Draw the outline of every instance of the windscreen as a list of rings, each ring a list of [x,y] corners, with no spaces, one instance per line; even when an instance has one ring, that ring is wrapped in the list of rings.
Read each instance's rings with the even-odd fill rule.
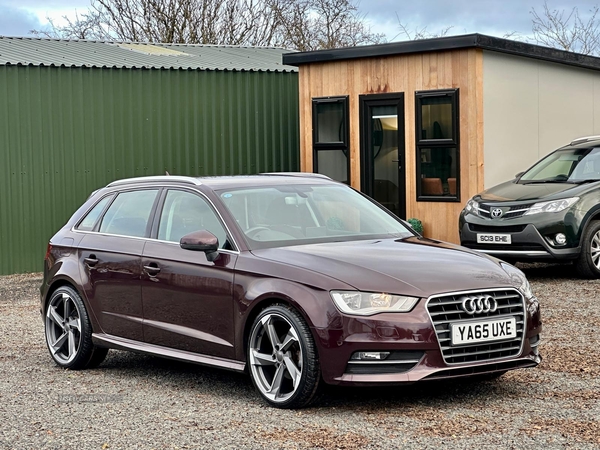
[[[235,219],[239,227],[245,235],[251,249],[274,247],[290,245],[388,237],[401,238],[415,235],[393,216],[362,195],[343,185],[325,184],[319,185],[291,184],[283,186],[271,186],[217,191],[220,197]]]
[[[556,151],[540,161],[519,178],[519,182],[523,184],[541,182],[565,182],[576,183],[580,182],[600,180],[600,148],[587,148],[583,149],[564,149]]]

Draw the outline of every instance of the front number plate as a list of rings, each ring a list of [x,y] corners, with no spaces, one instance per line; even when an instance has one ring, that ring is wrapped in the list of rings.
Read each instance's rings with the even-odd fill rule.
[[[516,322],[514,317],[495,320],[491,320],[476,322],[472,322],[456,324],[451,324],[451,341],[452,345],[458,345],[503,340],[517,337]]]
[[[490,233],[488,234],[477,234],[477,243],[482,244],[511,244],[511,234],[502,234]]]

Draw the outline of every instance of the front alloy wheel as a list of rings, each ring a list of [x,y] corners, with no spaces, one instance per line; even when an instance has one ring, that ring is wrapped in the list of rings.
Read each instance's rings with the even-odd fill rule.
[[[579,257],[575,262],[575,266],[580,275],[586,278],[600,278],[600,220],[595,220],[590,222],[582,237],[581,246],[581,253]]]
[[[309,329],[302,317],[298,312],[286,306],[280,305],[274,305],[262,311],[253,324],[250,334],[248,352],[248,363],[252,380],[256,388],[264,399],[271,405],[282,408],[295,408],[308,405],[316,394],[320,378],[320,369],[315,344]]]
[[[72,287],[64,286],[56,290],[52,295],[47,305],[45,317],[45,326],[46,342],[51,355],[55,362],[62,367],[73,369],[91,368],[100,364],[106,356],[108,350],[104,348],[98,348],[93,345],[91,338],[91,325],[84,304],[77,292]]]

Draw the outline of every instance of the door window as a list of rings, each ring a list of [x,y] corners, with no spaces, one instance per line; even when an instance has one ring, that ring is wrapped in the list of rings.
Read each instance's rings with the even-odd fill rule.
[[[105,213],[99,231],[104,233],[127,236],[139,237],[143,237],[147,236],[148,224],[154,203],[157,196],[158,190],[146,190],[132,191],[120,193]]]
[[[404,102],[402,93],[391,93],[387,94],[373,94],[360,96],[361,129],[361,190],[376,200],[399,217],[405,217],[405,181],[404,158]]]
[[[178,243],[183,236],[195,231],[205,230],[210,232],[218,238],[220,248],[228,248],[227,234],[224,227],[216,214],[205,199],[195,194],[189,192],[176,190],[169,190],[161,213],[158,231],[158,239]]]

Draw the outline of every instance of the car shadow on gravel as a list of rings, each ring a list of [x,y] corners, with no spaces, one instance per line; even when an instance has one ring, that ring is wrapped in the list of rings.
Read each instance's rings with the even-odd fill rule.
[[[580,277],[576,271],[575,266],[571,263],[554,264],[546,263],[517,263],[517,267],[522,270],[530,281],[546,281],[550,279],[553,280],[567,280],[580,279]]]
[[[523,395],[522,384],[502,379],[491,381],[472,379],[431,381],[405,386],[371,387],[344,387],[323,385],[319,400],[309,409],[334,408],[341,410],[372,409],[416,405],[448,405],[480,403],[483,397],[487,403],[510,397],[519,397]],[[146,383],[160,387],[161,391],[172,389],[174,393],[193,396],[210,395],[218,402],[242,401],[251,404],[263,404],[246,374],[141,354],[111,350],[107,359],[97,370],[108,373],[110,377],[122,377],[141,383]]]
[[[473,378],[465,378],[458,380],[450,380],[428,381],[410,385],[400,386],[351,388],[347,387],[327,386],[321,400],[317,406],[332,408],[354,410],[405,407],[414,405],[438,407],[443,406],[469,405],[485,403],[490,404],[510,398],[520,397],[524,395],[522,384],[509,380],[484,380]]]
[[[106,360],[98,369],[104,372],[111,372],[110,377],[116,376],[145,382],[154,383],[162,389],[172,389],[177,392],[188,391],[191,395],[210,394],[229,398],[255,400],[254,388],[248,376],[244,374],[221,369],[148,355],[122,351],[111,350]]]

